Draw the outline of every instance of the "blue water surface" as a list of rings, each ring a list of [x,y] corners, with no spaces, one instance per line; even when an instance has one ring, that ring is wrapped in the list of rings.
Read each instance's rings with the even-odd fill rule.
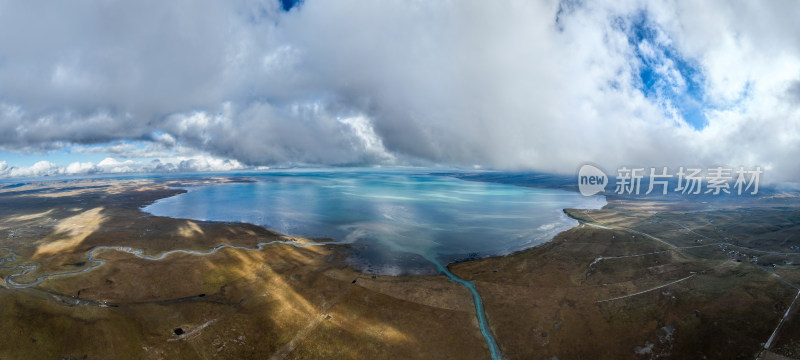
[[[433,174],[396,171],[280,171],[251,175],[255,182],[218,184],[189,188],[187,193],[159,200],[143,209],[155,215],[199,220],[236,221],[258,224],[287,235],[333,239],[338,242],[352,244],[351,264],[365,272],[391,275],[439,272],[435,263],[447,263],[470,257],[480,257],[506,254],[548,241],[557,233],[577,224],[563,213],[563,208],[599,208],[606,204],[603,196],[584,197],[577,193],[559,190],[469,181]]]

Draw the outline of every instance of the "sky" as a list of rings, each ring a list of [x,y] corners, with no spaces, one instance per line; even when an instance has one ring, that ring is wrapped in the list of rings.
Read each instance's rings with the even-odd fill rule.
[[[361,1],[352,0],[186,1],[0,1],[0,177],[129,172],[219,171],[292,166],[431,166],[573,173],[587,161],[609,170],[625,166],[763,167],[765,182],[795,182],[800,174],[800,24],[800,5],[793,1],[565,1],[405,0]]]

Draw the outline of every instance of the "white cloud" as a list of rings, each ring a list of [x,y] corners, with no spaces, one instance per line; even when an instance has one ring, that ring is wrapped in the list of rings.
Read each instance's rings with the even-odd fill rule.
[[[64,169],[53,163],[46,161],[40,161],[29,167],[22,167],[8,166],[7,161],[0,161],[0,177],[35,177],[59,175],[64,173]]]
[[[89,174],[94,173],[98,171],[97,167],[91,162],[72,162],[62,171],[66,174]]]
[[[98,168],[103,170],[103,172],[112,173],[121,173],[142,172],[146,172],[147,168],[147,164],[139,163],[132,160],[119,161],[113,158],[105,158],[104,160],[100,161],[97,165]]]
[[[92,162],[72,162],[66,167],[46,161],[41,161],[29,167],[10,166],[4,161],[0,161],[0,178],[34,177],[68,175],[116,174],[121,173],[177,173],[200,172],[219,172],[248,169],[248,167],[235,160],[218,158],[210,156],[196,155],[197,156],[154,159],[150,161],[119,160],[112,158],[106,158],[96,164]]]
[[[375,132],[370,120],[364,116],[353,116],[355,117],[342,118],[338,119],[341,123],[350,127],[353,133],[355,140],[353,146],[356,151],[372,155],[379,161],[384,162],[391,162],[395,160],[394,156],[386,150],[381,138]]]

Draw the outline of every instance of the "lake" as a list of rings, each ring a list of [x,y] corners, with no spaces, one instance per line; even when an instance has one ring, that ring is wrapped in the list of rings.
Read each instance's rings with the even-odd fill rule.
[[[603,196],[585,197],[576,192],[462,180],[433,173],[376,170],[372,171],[278,171],[251,175],[255,182],[218,184],[187,188],[187,193],[159,200],[143,209],[155,215],[200,220],[245,222],[264,226],[286,235],[333,239],[338,242],[351,244],[350,264],[364,272],[391,275],[437,273],[436,261],[444,264],[462,259],[506,254],[546,242],[558,233],[576,225],[576,221],[566,216],[561,209],[572,208],[598,209],[606,204]]]

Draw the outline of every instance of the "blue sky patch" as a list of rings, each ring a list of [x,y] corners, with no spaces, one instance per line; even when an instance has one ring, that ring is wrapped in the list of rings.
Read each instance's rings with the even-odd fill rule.
[[[651,100],[664,106],[666,111],[670,107],[674,108],[689,125],[699,130],[707,126],[707,120],[703,111],[709,106],[704,101],[704,76],[698,63],[683,56],[670,42],[660,30],[653,25],[643,12],[625,23],[625,30],[637,61],[638,69],[639,89]]]
[[[287,12],[289,11],[294,7],[300,4],[302,0],[280,0],[282,9]]]

